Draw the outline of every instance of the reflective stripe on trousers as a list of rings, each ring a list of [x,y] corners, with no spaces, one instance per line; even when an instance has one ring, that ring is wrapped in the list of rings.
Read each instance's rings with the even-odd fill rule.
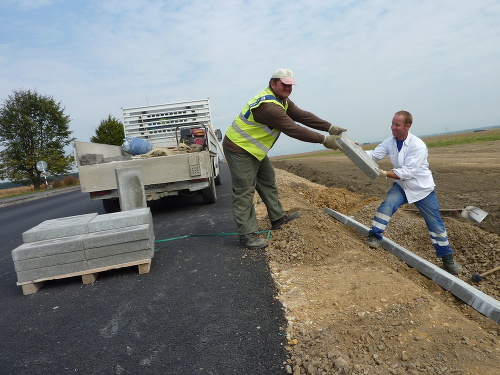
[[[427,226],[432,244],[435,248],[437,257],[442,257],[453,252],[449,245],[448,237],[445,225],[442,220],[439,211],[440,207],[434,190],[426,197],[414,203],[419,210]],[[406,204],[407,200],[403,190],[397,183],[394,183],[388,193],[384,202],[379,207],[373,219],[371,232],[376,235],[380,240],[389,223],[391,218],[401,205]]]

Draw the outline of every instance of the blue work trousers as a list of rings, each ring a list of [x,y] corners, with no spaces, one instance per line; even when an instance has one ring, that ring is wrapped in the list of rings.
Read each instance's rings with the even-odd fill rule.
[[[420,212],[424,219],[429,232],[432,244],[435,248],[437,257],[442,257],[454,252],[450,247],[447,233],[445,225],[442,220],[439,212],[440,207],[434,190],[428,196],[414,203]],[[373,219],[371,233],[375,234],[380,240],[391,218],[401,205],[408,203],[405,193],[398,183],[394,183],[392,187],[389,191],[384,202],[379,207]]]

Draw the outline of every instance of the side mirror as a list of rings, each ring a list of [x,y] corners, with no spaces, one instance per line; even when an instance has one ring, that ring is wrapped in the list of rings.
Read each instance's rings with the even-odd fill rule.
[[[220,129],[215,129],[215,134],[219,142],[220,141],[222,140],[222,133]]]

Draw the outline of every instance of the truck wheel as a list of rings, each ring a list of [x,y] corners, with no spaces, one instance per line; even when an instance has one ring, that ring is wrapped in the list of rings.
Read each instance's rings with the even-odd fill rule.
[[[216,203],[217,199],[217,197],[215,185],[216,185],[214,179],[212,179],[210,183],[209,187],[206,188],[201,190],[202,197],[205,204],[211,204]]]
[[[221,177],[219,172],[219,176],[218,174],[215,178],[215,185],[221,185]]]
[[[105,212],[108,213],[120,212],[121,210],[120,206],[119,199],[103,199],[102,201]]]

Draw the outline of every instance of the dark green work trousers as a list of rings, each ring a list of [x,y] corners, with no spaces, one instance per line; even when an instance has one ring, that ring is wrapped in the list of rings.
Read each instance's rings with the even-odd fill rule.
[[[237,226],[237,230],[240,235],[259,231],[258,226],[253,199],[256,190],[266,206],[270,222],[274,221],[286,216],[278,196],[278,192],[275,179],[275,171],[267,155],[261,162],[250,153],[237,153],[224,149],[224,153],[230,170],[232,181],[232,192],[233,196],[232,205],[234,218]]]

